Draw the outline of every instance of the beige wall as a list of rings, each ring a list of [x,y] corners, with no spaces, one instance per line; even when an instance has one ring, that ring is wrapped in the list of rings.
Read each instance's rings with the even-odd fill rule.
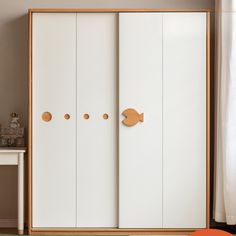
[[[27,127],[28,97],[28,31],[27,12],[28,8],[158,8],[181,9],[198,9],[205,8],[214,9],[214,0],[0,0],[0,124],[7,125],[9,121],[9,114],[13,111],[18,112],[22,118],[22,124]],[[17,169],[14,167],[0,167],[0,219],[17,219]]]

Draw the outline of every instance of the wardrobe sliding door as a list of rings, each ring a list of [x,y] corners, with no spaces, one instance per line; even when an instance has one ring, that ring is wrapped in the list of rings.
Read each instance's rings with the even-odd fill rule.
[[[119,115],[120,113],[119,122],[119,228],[162,228],[162,14],[154,13],[119,13]],[[122,121],[125,117],[120,114],[128,108],[132,108],[140,113],[144,113],[144,119],[143,123],[139,122],[135,126],[129,127],[125,126]]]
[[[206,228],[206,222],[206,13],[121,13],[119,17],[119,84],[120,103],[119,158],[119,227],[124,228]],[[144,120],[131,127],[125,126],[121,121],[125,118],[120,114],[128,108],[133,108],[140,113],[144,113]],[[124,115],[133,119],[142,119],[126,112]]]
[[[117,95],[118,91],[118,51],[117,14],[109,13],[77,13],[77,113],[78,117],[77,122],[77,220],[77,227],[117,227],[118,187],[117,179],[118,155],[117,147],[118,142],[117,138],[118,134],[117,119],[118,99]]]
[[[32,206],[33,210],[32,215],[33,220],[32,227],[76,227],[76,14],[72,13],[33,13],[32,50],[32,122],[32,157]],[[70,114],[70,120],[64,118],[64,114]]]

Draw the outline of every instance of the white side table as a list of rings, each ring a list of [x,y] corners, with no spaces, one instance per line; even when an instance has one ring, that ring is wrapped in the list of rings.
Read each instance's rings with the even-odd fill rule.
[[[24,230],[24,154],[26,150],[26,148],[13,148],[3,147],[5,148],[0,148],[0,165],[18,165],[18,232],[19,234],[23,234]]]

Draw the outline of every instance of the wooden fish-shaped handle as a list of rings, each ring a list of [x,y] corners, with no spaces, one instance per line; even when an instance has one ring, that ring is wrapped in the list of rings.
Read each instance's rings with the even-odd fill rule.
[[[125,125],[129,127],[131,127],[135,125],[139,122],[143,122],[144,120],[144,115],[143,113],[139,114],[140,113],[136,111],[136,110],[132,108],[129,108],[125,110],[121,114],[125,116],[125,119],[121,122]]]

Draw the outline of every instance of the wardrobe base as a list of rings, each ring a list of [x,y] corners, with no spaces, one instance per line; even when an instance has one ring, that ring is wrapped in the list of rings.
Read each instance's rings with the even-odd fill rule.
[[[190,229],[192,228],[184,229],[174,229],[176,228],[170,229],[123,229],[113,228],[105,229],[101,228],[89,229],[81,229],[69,228],[65,229],[55,228],[34,228],[29,230],[28,234],[33,235],[160,235],[158,234],[165,235],[187,235],[195,231],[204,229],[206,228],[196,229]]]

